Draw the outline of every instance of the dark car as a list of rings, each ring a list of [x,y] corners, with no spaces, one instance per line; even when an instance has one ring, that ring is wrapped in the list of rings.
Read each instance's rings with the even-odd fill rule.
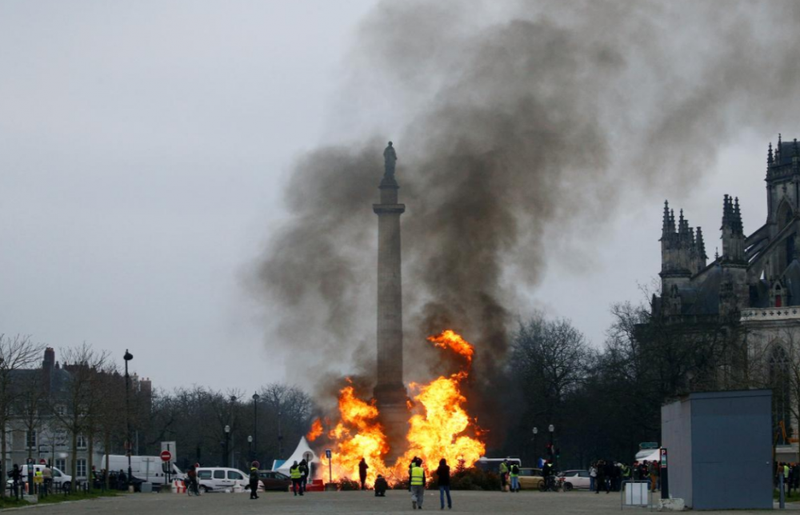
[[[269,490],[288,491],[291,486],[291,479],[287,476],[279,472],[275,471],[259,470],[258,474],[264,489],[265,490]]]

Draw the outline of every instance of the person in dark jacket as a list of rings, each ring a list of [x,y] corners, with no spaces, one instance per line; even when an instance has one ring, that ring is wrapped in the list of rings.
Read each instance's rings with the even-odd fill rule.
[[[20,484],[22,477],[21,470],[18,464],[14,464],[12,470],[7,473],[9,477],[12,481],[12,486],[15,497],[19,500],[20,494]]]
[[[439,466],[436,472],[438,478],[438,482],[440,494],[440,499],[441,509],[444,509],[444,505],[445,493],[447,498],[447,505],[448,509],[452,509],[452,504],[450,490],[450,468],[447,464],[445,459],[443,458],[439,461]]]
[[[388,489],[388,484],[386,480],[383,476],[379,474],[376,479],[374,487],[375,489],[375,496],[385,497],[386,490]]]
[[[301,474],[300,481],[300,485],[301,493],[305,492],[306,490],[309,473],[309,467],[306,459],[302,459],[299,465]]]
[[[359,464],[359,476],[362,490],[366,490],[366,484],[365,484],[367,476],[367,471],[369,467],[364,460],[363,456]]]
[[[603,487],[607,493],[609,492],[608,487],[607,478],[607,467],[605,462],[601,460],[597,464],[597,477],[595,493],[598,494]]]
[[[260,497],[257,495],[259,480],[257,462],[252,462],[250,470],[249,479],[250,499],[257,499]]]

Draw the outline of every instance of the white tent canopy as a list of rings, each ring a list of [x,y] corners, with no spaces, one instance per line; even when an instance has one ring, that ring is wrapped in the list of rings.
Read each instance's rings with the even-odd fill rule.
[[[289,471],[295,461],[299,463],[305,458],[310,467],[312,463],[319,463],[319,459],[314,451],[310,447],[304,435],[300,440],[297,447],[290,457],[276,470],[286,475],[290,475]]]
[[[655,461],[660,462],[660,449],[654,449],[652,453],[649,455],[641,459],[640,461],[644,461],[649,462]]]

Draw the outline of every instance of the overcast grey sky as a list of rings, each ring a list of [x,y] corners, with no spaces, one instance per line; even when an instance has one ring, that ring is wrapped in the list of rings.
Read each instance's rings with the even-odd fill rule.
[[[359,26],[376,1],[237,1],[37,2],[5,0],[0,11],[0,332],[26,334],[57,349],[86,342],[111,352],[119,362],[126,347],[135,355],[132,369],[164,389],[193,384],[251,390],[264,383],[284,379],[302,384],[301,373],[285,370],[285,348],[272,344],[274,322],[248,291],[249,272],[283,217],[282,191],[294,163],[305,151],[320,145],[363,138],[392,133],[391,122],[404,117],[391,111],[392,101],[367,88],[361,102],[352,102],[354,78],[345,62],[356,50]],[[692,225],[703,225],[709,256],[717,245],[723,193],[740,196],[746,233],[758,228],[766,216],[763,184],[766,144],[782,130],[785,139],[797,136],[795,126],[776,126],[764,131],[742,130],[723,143],[710,171],[693,185],[666,183],[628,196],[622,183],[621,206],[591,250],[575,255],[564,242],[553,242],[541,284],[518,293],[533,306],[572,320],[596,346],[602,344],[611,302],[643,299],[638,284],[647,284],[658,274],[661,207],[666,196],[676,208],[684,207]],[[588,237],[579,226],[564,236],[564,241]],[[373,269],[364,271],[364,281],[375,281]],[[396,140],[402,164],[404,142]]]

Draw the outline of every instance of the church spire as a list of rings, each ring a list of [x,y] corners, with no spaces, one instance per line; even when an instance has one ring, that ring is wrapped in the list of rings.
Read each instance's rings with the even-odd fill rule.
[[[733,228],[736,235],[743,236],[743,226],[740,209],[738,197],[736,197],[734,206],[733,215]]]
[[[669,227],[670,216],[669,209],[669,205],[667,200],[665,200],[664,207],[662,225],[662,238],[666,238],[670,234]]]
[[[730,214],[731,208],[730,210],[729,196],[725,193],[723,201],[723,213],[721,230],[723,230],[730,224],[731,218]]]
[[[705,262],[708,257],[706,254],[705,245],[702,230],[702,228],[698,226],[696,229],[696,245],[700,259],[701,259],[703,267],[705,266]]]
[[[769,167],[773,164],[773,150],[771,142],[770,141],[768,148],[768,156],[767,161]]]
[[[778,141],[776,146],[776,150],[775,159],[776,163],[780,165],[781,164],[782,154],[782,145],[781,134],[779,133],[778,137]]]

